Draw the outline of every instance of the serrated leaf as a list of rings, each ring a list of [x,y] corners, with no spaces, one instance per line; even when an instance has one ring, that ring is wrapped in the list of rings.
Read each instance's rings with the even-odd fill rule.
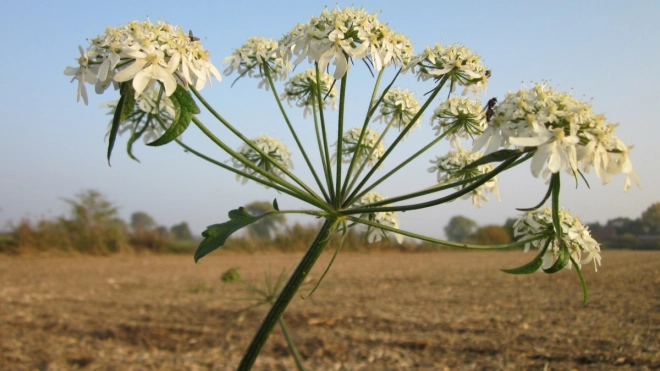
[[[228,237],[233,233],[242,228],[270,215],[276,214],[278,212],[269,212],[256,216],[251,216],[243,206],[238,209],[231,210],[228,214],[230,220],[224,223],[211,225],[201,234],[204,238],[194,253],[194,259],[196,263],[204,256],[224,245]]]
[[[543,264],[543,257],[548,247],[553,240],[549,239],[544,246],[544,247],[536,257],[530,262],[520,267],[512,269],[501,269],[501,271],[511,274],[531,274],[539,270]]]
[[[169,97],[174,106],[176,113],[172,123],[162,136],[154,141],[146,145],[152,146],[159,146],[164,145],[178,138],[188,127],[194,115],[200,113],[200,109],[199,108],[189,93],[184,88],[179,85],[178,84],[175,92]]]
[[[108,164],[110,165],[110,158],[116,139],[120,125],[133,112],[135,104],[135,96],[134,98],[135,91],[132,85],[131,81],[120,83],[120,98],[116,106],[109,135],[109,139],[107,155]]]
[[[280,210],[276,199],[274,199],[273,202],[273,208],[277,211],[279,211]]]
[[[522,152],[518,150],[503,149],[499,151],[491,153],[465,166],[464,169],[467,169],[486,164],[493,162],[501,162],[511,158],[522,154]]]

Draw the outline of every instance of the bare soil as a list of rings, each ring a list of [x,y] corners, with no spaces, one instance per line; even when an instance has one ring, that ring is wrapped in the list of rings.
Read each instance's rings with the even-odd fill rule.
[[[284,316],[308,370],[660,370],[660,252],[604,251],[602,266],[596,274],[592,265],[583,267],[591,296],[583,307],[580,282],[573,269],[550,275],[511,276],[497,270],[522,265],[534,256],[517,251],[503,252],[443,252],[433,253],[341,254],[315,294],[306,300],[296,298]],[[274,277],[284,268],[292,270],[301,254],[251,255],[212,254],[195,266],[190,256],[14,258],[0,257],[0,370],[234,370],[267,308],[239,312],[251,302],[236,300],[249,296],[239,284],[222,283],[219,276],[230,267],[240,267],[244,280],[264,287],[264,275],[269,269]],[[258,370],[289,370],[296,369],[280,330],[275,329],[253,369]],[[310,275],[319,278],[331,255],[324,255]],[[311,284],[300,293],[308,294]]]

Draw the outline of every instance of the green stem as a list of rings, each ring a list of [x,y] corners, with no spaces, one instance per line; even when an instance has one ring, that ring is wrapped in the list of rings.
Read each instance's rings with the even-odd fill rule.
[[[327,217],[315,239],[310,246],[288,281],[270,309],[248,347],[238,367],[238,371],[246,371],[250,370],[273,329],[278,322],[288,305],[305,279],[329,241],[339,222],[337,218],[333,217]]]
[[[416,122],[437,95],[444,85],[449,77],[449,75],[445,75],[434,90],[431,95],[417,113],[411,120],[409,124],[405,127],[379,160],[358,185],[351,195],[346,199],[351,200],[355,198],[355,194],[361,190],[361,189],[373,174],[379,167],[396,146],[414,126]]]
[[[328,189],[331,189],[332,186],[330,181],[331,179],[330,170],[328,167],[329,160],[327,163],[324,151],[324,147],[321,140],[321,135],[319,129],[319,122],[317,114],[316,97],[314,97],[314,101],[312,105],[313,111],[315,130],[317,139],[317,143],[322,164],[325,176]],[[332,195],[330,195],[330,196],[332,200]]]
[[[508,249],[523,246],[527,243],[545,238],[547,236],[539,236],[525,240],[515,242],[507,244],[485,246],[483,245],[474,245],[441,240],[390,227],[386,225],[360,218],[349,216],[348,219],[354,222],[385,230],[413,238],[432,243],[453,247],[476,250],[493,250]]]
[[[362,143],[370,120],[379,104],[381,103],[385,95],[390,89],[394,83],[401,72],[400,68],[399,70],[390,83],[381,94],[379,99],[374,106],[373,102],[384,69],[382,69],[373,91],[371,103],[366,115],[365,118],[360,136],[358,139],[357,146],[359,147]],[[351,161],[349,167],[342,190],[341,194],[344,195],[347,193],[346,190],[348,186],[348,182],[351,177],[354,167],[355,167],[357,158],[354,156]]]
[[[436,144],[445,137],[458,129],[460,125],[456,125],[452,128],[451,128],[436,138],[427,145],[404,161],[361,192],[357,195],[353,197],[348,199],[345,205],[350,205],[355,199],[359,199],[371,190],[387,179],[409,163],[425,152]]]
[[[343,195],[340,194],[341,186],[342,155],[343,139],[344,116],[345,108],[345,97],[347,82],[346,84],[348,72],[341,79],[339,108],[338,119],[338,128],[337,151],[336,185],[336,193],[334,203],[335,208],[339,208]]]
[[[339,212],[342,215],[352,215],[379,212],[384,212],[395,211],[393,212],[416,210],[430,207],[452,201],[470,192],[479,187],[494,177],[501,172],[505,170],[523,154],[521,154],[510,158],[506,160],[492,171],[486,174],[470,185],[450,195],[426,202],[401,206],[370,207],[365,207],[343,210]]]
[[[291,337],[289,333],[283,317],[280,317],[278,322],[294,359],[297,367],[299,371],[304,371],[304,367],[300,356]]]
[[[288,127],[310,170],[326,201],[329,202],[329,197],[308,157],[289,119],[278,95],[273,81],[268,68],[264,68],[265,74],[268,80],[275,99],[286,123]]]
[[[329,206],[321,199],[308,194],[302,190],[287,182],[282,179],[267,172],[246,159],[241,155],[237,153],[229,147],[212,133],[194,116],[193,116],[192,120],[203,133],[217,145],[234,158],[235,158],[251,169],[257,172],[272,182],[280,185],[289,189],[293,192],[298,194],[298,198],[318,207],[323,210],[330,211]],[[269,186],[273,185],[268,183]]]
[[[321,126],[321,130],[323,139],[323,146],[325,154],[326,166],[328,170],[326,176],[329,189],[328,190],[331,199],[331,203],[334,204],[334,200],[335,194],[333,183],[329,150],[327,135],[324,116],[323,97],[321,95],[321,90],[320,71],[317,63],[315,63],[316,75],[316,102],[319,108],[319,118]]]
[[[257,152],[285,174],[313,197],[321,199],[316,193],[281,164],[273,159],[259,148],[249,139],[236,129],[216,111],[210,105],[191,85],[190,89],[201,103],[205,106],[210,113],[245,143]]]

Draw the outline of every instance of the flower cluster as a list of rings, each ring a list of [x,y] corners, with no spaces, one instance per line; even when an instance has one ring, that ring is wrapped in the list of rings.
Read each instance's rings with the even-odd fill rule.
[[[557,238],[553,221],[551,208],[547,207],[543,210],[536,210],[525,213],[514,225],[514,236],[522,240],[542,236],[548,237],[527,243],[525,247],[525,253],[533,246],[541,250],[549,243],[543,258],[543,264],[542,268],[547,269],[553,265],[558,256],[560,248],[560,242]],[[567,210],[561,209],[558,214],[561,227],[561,239],[569,251],[573,260],[580,266],[594,260],[595,270],[601,263],[600,246],[591,236],[589,229],[580,222],[578,218],[572,216]],[[583,260],[582,254],[586,255]],[[566,265],[569,269],[571,264]]]
[[[229,64],[223,74],[228,75],[235,71],[239,74],[239,78],[247,74],[247,76],[261,79],[258,88],[264,87],[268,89],[268,81],[265,75],[265,70],[267,70],[274,81],[285,79],[291,67],[288,59],[283,59],[281,51],[276,40],[259,37],[250,37],[246,44],[234,50],[234,52],[223,60],[223,64]]]
[[[418,80],[425,81],[429,79],[433,79],[437,81],[447,75],[451,83],[451,92],[455,91],[455,85],[458,84],[465,87],[462,94],[464,95],[471,91],[475,94],[485,89],[487,81],[490,75],[490,71],[484,66],[481,63],[479,55],[462,45],[458,44],[447,46],[437,44],[432,48],[427,46],[424,52],[414,58],[410,64],[410,68],[416,70]]]
[[[537,84],[530,89],[508,94],[495,110],[492,124],[475,143],[475,148],[480,148],[490,141],[486,153],[490,153],[501,146],[507,147],[511,144],[520,148],[537,147],[531,163],[532,174],[537,177],[543,172],[545,177],[549,174],[565,171],[576,177],[578,164],[582,164],[582,170],[586,172],[593,166],[598,177],[602,178],[604,184],[610,181],[611,176],[621,173],[626,174],[625,191],[629,188],[632,180],[639,184],[628,155],[632,147],[628,146],[613,134],[616,125],[606,123],[605,117],[594,113],[589,104],[578,100],[566,93],[555,92],[544,84]]]
[[[159,91],[151,89],[147,89],[137,98],[133,111],[120,125],[118,131],[119,136],[129,131],[135,139],[142,137],[145,144],[160,138],[173,121],[175,116],[175,108],[171,100]],[[110,108],[109,115],[114,116],[118,101],[112,101],[101,104]],[[108,126],[108,133],[112,126],[112,119]]]
[[[461,147],[459,141],[459,146],[454,150],[449,151],[447,155],[429,161],[434,165],[427,170],[432,173],[438,171],[437,179],[438,183],[443,184],[471,179],[487,173],[494,169],[493,164],[486,164],[468,168],[464,168],[468,165],[482,157],[482,152],[473,152],[467,149]],[[471,197],[474,205],[481,207],[481,201],[486,201],[490,200],[483,193],[493,193],[499,199],[499,191],[497,185],[497,177],[494,177],[482,185],[461,197],[466,200]],[[454,187],[459,190],[467,187],[469,183]]]
[[[415,98],[413,93],[407,90],[403,90],[398,87],[387,92],[383,98],[380,110],[380,115],[376,116],[374,120],[381,120],[388,123],[388,127],[390,125],[401,130],[410,124],[415,115],[419,112],[420,108],[419,104]],[[421,120],[421,115],[416,121],[412,129],[416,128]]]
[[[431,124],[436,131],[436,136],[446,132],[451,132],[447,138],[454,148],[460,146],[460,138],[466,139],[481,135],[486,126],[485,119],[482,108],[479,102],[468,98],[454,96],[441,103],[435,110],[431,119]]]
[[[187,35],[179,28],[160,21],[154,24],[148,21],[133,21],[119,28],[107,27],[105,33],[91,40],[90,46],[85,50],[79,47],[81,55],[77,60],[78,67],[67,67],[63,73],[78,81],[77,99],[82,98],[86,105],[88,101],[85,84],[95,85],[95,90],[99,95],[112,84],[131,81],[137,98],[147,88],[154,89],[156,81],[163,84],[167,96],[172,95],[178,84],[186,88],[191,85],[198,90],[202,89],[212,75],[220,82],[221,75],[210,61],[209,54],[194,37]]]
[[[317,82],[315,70],[308,68],[303,72],[292,76],[286,83],[284,92],[281,96],[281,99],[286,99],[288,103],[295,102],[296,106],[304,108],[303,114],[305,118],[307,114],[312,112],[312,106],[315,104],[317,95]],[[336,110],[336,98],[338,95],[338,89],[333,84],[334,80],[329,74],[321,72],[319,78],[321,88],[320,91],[324,106],[330,106]]]
[[[307,24],[299,24],[280,40],[280,44],[289,57],[298,57],[293,63],[298,64],[306,58],[319,64],[320,70],[325,71],[330,62],[334,60],[335,69],[333,75],[334,79],[341,79],[351,66],[347,58],[368,58],[377,71],[390,64],[406,64],[412,59],[412,45],[407,37],[392,31],[387,25],[378,21],[375,14],[369,14],[362,9],[347,8],[341,9],[324,10],[319,17],[313,17]]]
[[[251,139],[251,142],[264,153],[287,170],[294,167],[290,159],[291,155],[286,145],[282,144],[280,140],[272,138],[267,135],[262,135]],[[236,151],[250,162],[267,172],[272,174],[278,177],[282,177],[282,171],[277,167],[266,157],[262,155],[248,144],[244,143]],[[248,167],[236,158],[232,158],[231,160],[235,168],[251,175],[257,176],[264,179],[268,179],[264,176],[259,174],[254,170]],[[248,179],[243,177],[242,182],[244,185]],[[237,174],[236,179],[241,180],[241,176]]]
[[[378,132],[368,127],[361,143],[358,146],[358,142],[362,131],[360,127],[349,130],[343,134],[343,139],[342,152],[341,156],[344,163],[349,163],[355,155],[359,163],[367,159],[367,163],[372,166],[381,158],[384,153],[384,146],[383,141],[379,140],[380,136]],[[336,159],[337,155],[335,154],[334,158]]]
[[[360,218],[390,227],[398,229],[400,224],[396,212],[375,212],[373,213],[361,214]],[[369,192],[362,197],[355,203],[355,207],[363,207],[386,199],[387,198],[375,192]],[[389,240],[386,230],[368,226],[367,234],[369,243],[380,241],[383,237],[388,240]],[[403,239],[403,236],[395,233],[394,236],[398,243],[402,243]],[[388,204],[387,206],[392,206]]]

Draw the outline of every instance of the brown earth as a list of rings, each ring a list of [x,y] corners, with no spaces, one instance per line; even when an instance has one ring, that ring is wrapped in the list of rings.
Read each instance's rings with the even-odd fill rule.
[[[315,294],[306,300],[296,298],[284,316],[308,370],[660,370],[660,252],[605,251],[600,272],[593,272],[593,265],[585,266],[585,277],[590,289],[589,301],[583,308],[580,281],[572,269],[549,275],[512,276],[497,271],[526,263],[533,255],[514,252],[464,252],[364,254],[342,253]],[[245,281],[264,286],[264,273],[270,268],[275,276],[283,268],[291,270],[301,255],[211,255],[195,266],[189,256],[34,258],[0,258],[0,370],[224,370],[236,367],[266,308],[237,312],[251,303],[235,300],[247,296],[241,285],[220,282],[221,273],[231,267],[240,267]],[[280,330],[276,329],[256,363],[255,370],[288,370],[296,369]],[[325,255],[312,272],[312,277],[319,277],[331,255]]]

